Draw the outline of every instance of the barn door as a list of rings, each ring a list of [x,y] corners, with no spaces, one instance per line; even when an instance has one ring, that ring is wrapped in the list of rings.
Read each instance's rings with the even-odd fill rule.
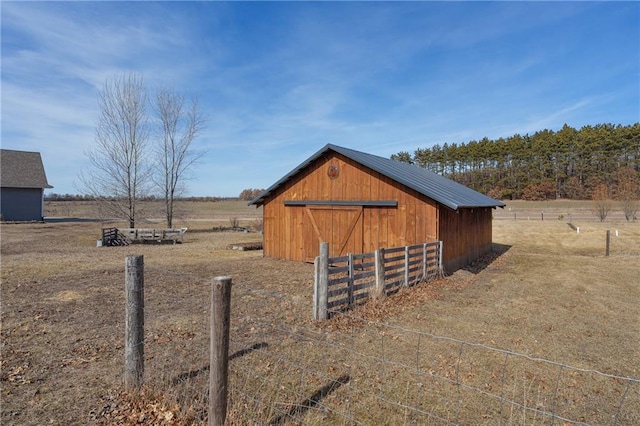
[[[308,261],[312,261],[319,253],[319,242],[329,242],[329,255],[333,257],[346,255],[348,253],[361,253],[363,248],[363,206],[305,206],[305,217],[303,222],[304,244],[305,256]]]

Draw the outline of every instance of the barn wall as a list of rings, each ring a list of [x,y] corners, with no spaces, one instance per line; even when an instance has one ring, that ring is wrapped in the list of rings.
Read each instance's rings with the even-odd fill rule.
[[[439,239],[443,241],[443,249],[444,267],[446,272],[452,272],[465,266],[482,256],[492,251],[492,208],[461,208],[457,212],[440,205],[439,216]]]
[[[284,183],[275,194],[266,200],[263,208],[264,220],[264,256],[303,261],[312,259],[315,255],[319,241],[318,236],[311,231],[309,209],[304,206],[285,206],[284,201],[397,201],[397,207],[363,206],[359,222],[353,232],[353,237],[344,248],[352,252],[371,252],[380,247],[394,247],[436,240],[437,208],[435,202],[339,154],[331,152],[309,165],[289,182]],[[334,217],[343,217],[350,221],[355,217],[354,208],[334,207]],[[328,170],[331,165],[338,166],[339,174],[334,180],[328,176]],[[342,232],[348,224],[333,224],[336,235]],[[326,207],[327,212],[318,212],[318,217],[331,217],[330,207]]]
[[[43,189],[39,188],[18,188],[4,187],[0,189],[0,199],[1,213],[4,219],[8,221],[39,221],[43,219]]]

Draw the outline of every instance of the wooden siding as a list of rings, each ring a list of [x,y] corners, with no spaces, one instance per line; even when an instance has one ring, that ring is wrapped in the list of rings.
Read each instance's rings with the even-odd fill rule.
[[[338,256],[349,252],[356,253],[371,252],[381,247],[390,247],[410,245],[437,240],[437,207],[435,202],[339,154],[331,152],[316,160],[299,173],[290,181],[283,184],[264,204],[264,256],[303,261],[314,260],[320,241],[329,241],[331,256]],[[334,206],[285,206],[285,201],[301,201],[305,200],[342,201],[397,201],[397,207],[364,205],[356,207]],[[328,174],[329,166],[337,166],[339,170],[338,176],[332,179]]]
[[[492,208],[461,208],[457,212],[440,205],[439,212],[439,230],[438,239],[443,242],[443,264],[446,272],[452,272],[465,266],[482,256],[490,252],[492,248]]]

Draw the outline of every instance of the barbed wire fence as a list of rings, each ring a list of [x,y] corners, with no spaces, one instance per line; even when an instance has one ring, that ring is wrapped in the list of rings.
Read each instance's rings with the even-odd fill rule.
[[[291,295],[250,286],[234,278],[229,358],[229,395],[227,424],[347,424],[351,425],[394,424],[448,425],[491,424],[640,425],[640,380],[573,366],[507,350],[363,318],[357,310],[331,312],[332,320],[321,322],[297,318],[291,307]],[[162,291],[171,293],[171,297],[150,290],[145,296],[145,383],[179,406],[180,416],[192,424],[206,423],[209,382],[209,299],[211,279],[200,274],[154,267],[146,271],[151,276],[169,276],[176,280],[176,285]],[[263,307],[260,311],[247,310],[248,300],[259,301]],[[312,303],[310,296],[305,309]]]

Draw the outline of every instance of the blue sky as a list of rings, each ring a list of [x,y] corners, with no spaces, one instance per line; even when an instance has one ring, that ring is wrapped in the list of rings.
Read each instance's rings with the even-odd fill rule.
[[[2,148],[41,152],[53,193],[78,193],[78,175],[89,166],[85,153],[95,146],[95,125],[98,115],[97,94],[108,77],[133,71],[143,74],[148,90],[166,84],[197,99],[209,122],[194,147],[206,153],[188,181],[189,195],[236,196],[245,188],[266,188],[325,145],[331,143],[387,157],[394,153],[441,144],[530,133],[544,129],[558,130],[565,123],[577,128],[600,123],[631,124],[640,121],[640,2],[35,2],[1,2],[1,44]]]

